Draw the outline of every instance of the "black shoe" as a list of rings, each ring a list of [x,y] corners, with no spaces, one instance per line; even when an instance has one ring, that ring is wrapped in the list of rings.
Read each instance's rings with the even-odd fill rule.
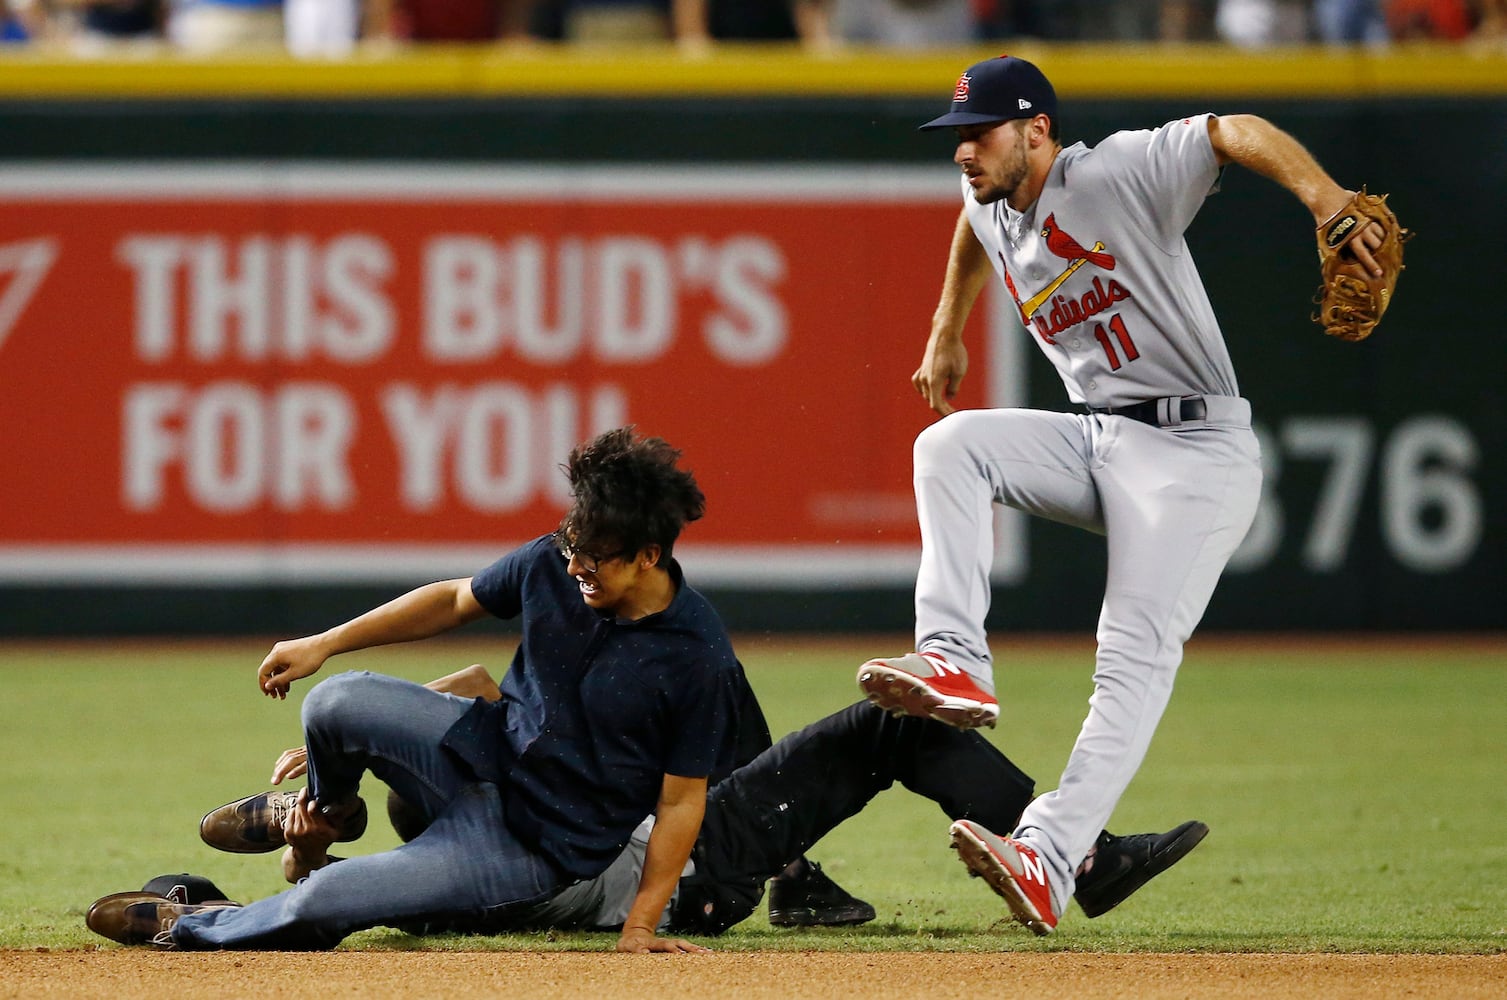
[[[770,880],[768,914],[771,925],[785,927],[826,926],[847,926],[861,924],[875,919],[877,913],[871,905],[852,896],[822,872],[820,865],[803,858]]]
[[[276,850],[285,844],[283,829],[284,819],[297,803],[299,792],[295,791],[271,791],[248,796],[212,810],[201,819],[200,829],[201,839],[212,848],[232,853],[265,853]],[[338,842],[348,842],[357,839],[364,833],[369,818],[365,800],[355,797],[355,805],[349,815],[337,823],[339,829]]]
[[[1182,859],[1208,834],[1210,828],[1200,821],[1188,821],[1165,833],[1136,834],[1120,837],[1104,831],[1090,852],[1076,880],[1075,897],[1085,915],[1091,918],[1100,916],[1121,903],[1151,879]]]
[[[176,903],[164,896],[140,891],[111,894],[96,900],[86,913],[86,924],[90,930],[125,945],[150,944],[160,949],[173,950],[177,947],[171,936],[171,930],[181,916],[203,910],[238,905],[230,902],[202,905]]]

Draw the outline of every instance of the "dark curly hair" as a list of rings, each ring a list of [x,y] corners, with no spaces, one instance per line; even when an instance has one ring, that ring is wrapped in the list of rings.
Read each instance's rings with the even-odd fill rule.
[[[613,429],[573,449],[564,466],[574,500],[557,530],[557,541],[604,559],[615,554],[635,554],[651,544],[661,548],[661,563],[669,558],[683,525],[703,517],[706,501],[691,472],[675,466],[681,453],[659,437],[638,437],[632,426]]]

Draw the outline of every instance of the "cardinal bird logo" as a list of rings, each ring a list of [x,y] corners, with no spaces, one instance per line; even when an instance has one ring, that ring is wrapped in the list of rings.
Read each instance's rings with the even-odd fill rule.
[[[1101,242],[1095,242],[1092,248],[1086,249],[1057,225],[1054,214],[1049,214],[1044,222],[1041,234],[1048,248],[1053,254],[1070,262],[1065,270],[1029,299],[1019,303],[1023,320],[1027,320],[1084,264],[1089,263],[1106,270],[1113,270],[1116,264],[1115,256],[1102,252],[1106,246]]]
[[[1101,252],[1103,243],[1096,243],[1094,249],[1086,249],[1069,234],[1060,228],[1055,221],[1055,214],[1049,214],[1045,220],[1041,232],[1048,248],[1055,255],[1070,261],[1084,260],[1105,270],[1113,270],[1116,265],[1115,258],[1110,254]]]

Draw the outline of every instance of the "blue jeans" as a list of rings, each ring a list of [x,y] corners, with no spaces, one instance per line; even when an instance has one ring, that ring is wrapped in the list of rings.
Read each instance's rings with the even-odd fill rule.
[[[560,889],[561,878],[545,858],[519,842],[507,826],[499,786],[479,781],[440,746],[443,736],[470,706],[469,701],[397,679],[363,672],[337,675],[317,685],[304,701],[303,714],[311,793],[322,803],[334,803],[354,793],[367,769],[433,818],[432,824],[416,839],[391,851],[350,859],[317,871],[288,891],[240,908],[217,909],[182,916],[173,929],[172,938],[182,949],[315,949],[332,947],[352,931],[385,924],[448,924],[459,918],[486,919],[546,898]]]

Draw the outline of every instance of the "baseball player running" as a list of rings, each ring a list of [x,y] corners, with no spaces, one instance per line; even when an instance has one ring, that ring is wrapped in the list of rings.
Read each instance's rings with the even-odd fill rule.
[[[1003,55],[973,65],[958,79],[950,111],[920,127],[955,129],[964,200],[926,350],[912,384],[942,419],[921,433],[914,445],[914,485],[923,546],[915,594],[917,653],[864,663],[857,676],[866,697],[888,711],[927,716],[961,727],[994,725],[998,712],[984,622],[990,599],[991,504],[998,503],[1105,535],[1108,565],[1090,707],[1057,789],[1034,800],[1009,835],[966,820],[952,824],[952,840],[964,862],[1004,897],[1016,919],[1042,935],[1052,932],[1074,888],[1074,875],[1143,759],[1169,698],[1185,644],[1205,609],[1219,576],[1253,519],[1261,484],[1260,453],[1221,332],[1182,235],[1228,163],[1238,163],[1288,188],[1322,222],[1351,201],[1352,193],[1338,185],[1294,138],[1257,116],[1199,114],[1147,130],[1116,132],[1096,146],[1060,146],[1055,90],[1036,65]],[[992,268],[1005,285],[1031,338],[1052,362],[1079,414],[1000,408],[954,412],[951,402],[968,367],[962,327]],[[1382,241],[1381,227],[1369,224],[1350,249],[1359,266],[1381,273],[1371,253]]]

